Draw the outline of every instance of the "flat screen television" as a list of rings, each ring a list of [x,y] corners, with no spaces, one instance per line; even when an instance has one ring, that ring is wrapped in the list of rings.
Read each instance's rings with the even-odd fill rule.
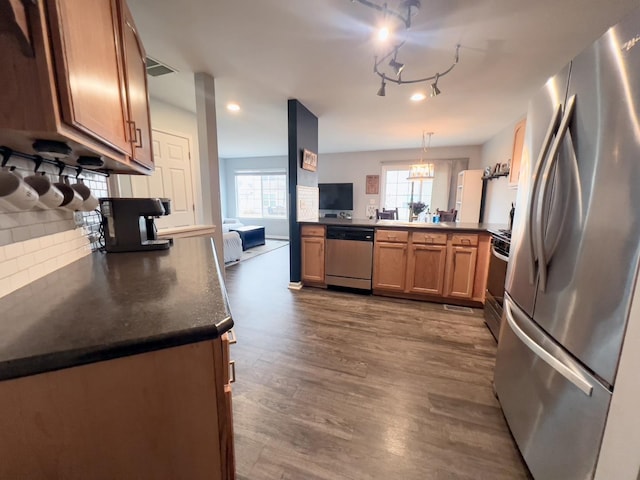
[[[324,184],[319,184],[319,208],[322,210],[353,210],[353,183],[328,183]]]

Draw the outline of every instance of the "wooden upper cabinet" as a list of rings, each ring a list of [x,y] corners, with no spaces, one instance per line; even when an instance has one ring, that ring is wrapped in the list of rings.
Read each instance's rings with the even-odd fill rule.
[[[474,285],[478,250],[476,247],[465,247],[453,246],[447,262],[447,270],[448,286],[446,295],[452,297],[464,298],[468,299],[472,298]]]
[[[523,152],[526,123],[526,119],[524,119],[515,125],[511,160],[511,164],[509,176],[509,186],[514,188],[518,186],[520,172],[521,160]]]
[[[153,161],[149,112],[148,90],[146,68],[146,54],[129,9],[125,3],[121,3],[121,19],[124,56],[128,114],[127,122],[132,148],[131,159],[148,168],[153,169]]]
[[[105,160],[104,168],[114,173],[150,173],[153,168],[144,49],[124,0],[47,0],[24,2],[17,0],[0,0],[0,57],[9,68],[0,69],[0,144],[24,153],[34,153],[33,144],[36,139],[63,142],[71,148],[71,155],[64,161],[72,165],[79,156],[100,156]]]
[[[125,121],[126,116],[120,48],[118,11],[115,0],[47,0],[53,46],[53,55],[56,72],[62,117],[65,122],[122,153],[129,154],[131,148]]]
[[[447,249],[446,245],[432,245],[412,244],[408,262],[407,288],[408,292],[432,295],[442,296],[444,291],[444,283]]]

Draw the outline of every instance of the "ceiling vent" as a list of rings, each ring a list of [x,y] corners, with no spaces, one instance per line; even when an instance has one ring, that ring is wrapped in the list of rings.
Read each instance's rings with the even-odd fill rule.
[[[148,75],[155,77],[164,75],[177,72],[177,70],[170,67],[150,57],[146,57],[146,68]]]

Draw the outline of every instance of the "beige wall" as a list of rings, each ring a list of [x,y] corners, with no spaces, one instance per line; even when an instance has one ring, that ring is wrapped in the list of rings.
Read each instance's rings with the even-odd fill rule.
[[[366,195],[366,175],[381,175],[382,166],[399,162],[406,163],[419,161],[421,154],[421,148],[411,149],[385,150],[379,151],[320,154],[318,160],[318,179],[320,183],[345,182],[352,182],[354,186],[354,207],[353,214],[354,218],[365,218],[368,204],[372,204],[382,207],[380,195]],[[460,147],[432,147],[421,157],[426,161],[433,161],[436,165],[436,180],[433,193],[431,209],[436,208],[447,209],[449,202],[451,162],[461,160],[468,163],[468,169],[481,163],[481,146],[462,146]]]
[[[509,187],[508,177],[499,177],[499,178],[488,180],[486,189],[484,214],[483,221],[488,223],[501,224],[508,224],[509,212],[512,203],[516,202],[517,188]],[[518,118],[514,122],[509,124],[483,145],[481,151],[481,163],[477,168],[484,168],[488,166],[493,166],[497,163],[505,163],[511,158],[513,143],[513,135],[515,126],[522,118]]]

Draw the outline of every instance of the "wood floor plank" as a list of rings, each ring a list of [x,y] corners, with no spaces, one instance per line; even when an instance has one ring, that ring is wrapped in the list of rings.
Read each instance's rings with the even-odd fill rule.
[[[513,442],[492,389],[496,346],[477,308],[466,314],[444,310],[443,305],[312,288],[294,291],[288,289],[288,249],[282,248],[248,260],[227,270],[227,285],[238,341],[230,353],[236,362],[237,379],[233,395],[238,480],[333,480],[526,479],[530,477]]]

